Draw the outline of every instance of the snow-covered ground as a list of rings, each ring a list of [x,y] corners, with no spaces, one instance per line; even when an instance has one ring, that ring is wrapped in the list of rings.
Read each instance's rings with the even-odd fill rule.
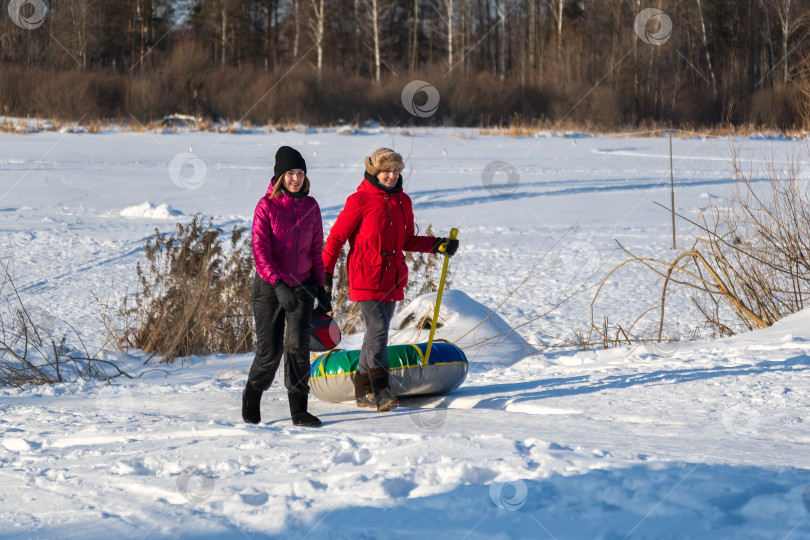
[[[197,357],[108,386],[94,382],[0,390],[0,537],[87,538],[233,537],[380,538],[410,537],[600,539],[649,538],[810,538],[810,355],[810,312],[801,312],[768,329],[712,342],[683,295],[668,303],[676,333],[699,339],[674,345],[581,352],[548,350],[513,364],[492,348],[467,349],[472,364],[466,382],[449,397],[409,401],[388,414],[312,400],[311,410],[325,422],[319,431],[290,425],[285,393],[278,380],[263,399],[263,424],[247,427],[239,418],[240,397],[251,355]],[[479,135],[476,130],[442,128],[427,130],[367,130],[347,136],[328,129],[281,133],[37,133],[0,136],[0,256],[12,265],[16,286],[35,316],[58,335],[75,325],[89,349],[106,347],[96,296],[108,302],[135,288],[134,269],[148,236],[202,212],[224,228],[249,224],[256,203],[267,187],[276,147],[288,143],[304,153],[327,229],[361,179],[363,157],[379,146],[393,146],[407,157],[406,184],[422,231],[430,224],[438,235],[458,226],[462,247],[451,263],[452,287],[492,310],[521,285],[497,312],[535,347],[569,341],[589,324],[592,287],[548,312],[592,271],[599,274],[622,259],[614,240],[640,255],[671,255],[670,215],[652,201],[669,204],[669,139],[563,136],[515,138]],[[754,138],[735,140],[694,137],[674,140],[676,207],[685,215],[722,202],[734,178],[729,156],[736,148],[756,179],[764,179],[769,161],[780,167],[806,150],[804,141]],[[642,269],[630,267],[611,278],[596,306],[596,318],[626,323],[654,303],[658,285]],[[439,337],[463,335],[474,313],[460,313],[456,325],[439,329]],[[152,369],[133,356],[120,359],[133,374]],[[690,245],[690,229],[681,223],[676,232],[679,245]]]

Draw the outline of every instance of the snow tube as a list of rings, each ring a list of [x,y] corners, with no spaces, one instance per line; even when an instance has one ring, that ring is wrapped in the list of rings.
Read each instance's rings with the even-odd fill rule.
[[[388,347],[391,391],[397,396],[438,395],[451,392],[460,386],[466,376],[468,369],[468,361],[462,350],[449,342],[434,341],[432,345],[428,365],[424,365],[424,358],[428,343],[415,344],[393,345]],[[354,377],[358,370],[360,351],[333,350],[314,359],[311,365],[310,388],[312,393],[322,401],[337,402],[354,400]]]

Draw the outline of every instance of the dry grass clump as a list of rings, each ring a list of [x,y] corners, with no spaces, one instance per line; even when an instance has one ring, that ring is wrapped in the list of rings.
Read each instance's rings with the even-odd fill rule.
[[[132,378],[112,362],[106,361],[87,351],[78,333],[71,327],[72,335],[81,346],[81,350],[70,345],[66,335],[56,336],[53,326],[56,319],[43,310],[32,308],[24,303],[15,285],[7,264],[0,262],[0,387],[22,387],[29,384],[38,385],[73,382],[79,379],[108,380],[121,376]]]
[[[124,348],[134,347],[161,357],[161,362],[169,362],[178,357],[215,353],[235,354],[251,351],[254,345],[251,294],[254,273],[250,236],[244,227],[234,227],[230,235],[229,251],[223,247],[224,232],[214,227],[211,218],[207,222],[198,214],[186,225],[178,224],[176,233],[169,235],[156,230],[156,235],[148,240],[145,248],[146,266],[137,265],[139,289],[134,297],[134,306],[128,308],[126,298],[119,314],[131,321],[119,337],[119,345]]]
[[[0,123],[0,133],[3,133],[19,135],[28,135],[30,130],[24,126],[21,125],[16,122],[9,120],[2,120]]]
[[[810,300],[810,193],[807,180],[801,178],[799,165],[795,161],[785,172],[770,164],[767,183],[756,183],[743,169],[735,152],[733,159],[737,182],[724,206],[709,205],[695,220],[678,213],[681,219],[689,223],[695,230],[690,247],[678,252],[669,260],[634,255],[620,245],[629,258],[613,269],[602,282],[602,286],[622,267],[629,264],[641,264],[650,270],[662,283],[659,301],[648,309],[632,324],[623,327],[596,321],[593,309],[589,343],[614,344],[635,342],[632,328],[644,317],[657,311],[657,327],[652,337],[662,338],[666,324],[665,306],[674,289],[686,290],[706,325],[719,337],[734,335],[737,331],[765,328],[786,316],[804,309]],[[593,301],[599,297],[600,286]]]

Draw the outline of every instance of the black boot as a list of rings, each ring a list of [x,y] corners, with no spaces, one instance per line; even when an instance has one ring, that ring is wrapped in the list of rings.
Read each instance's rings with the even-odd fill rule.
[[[384,412],[398,407],[399,403],[397,399],[390,391],[390,383],[389,370],[376,366],[369,369],[370,384],[375,400],[375,404],[378,412]]]
[[[398,399],[394,396],[388,388],[384,388],[375,395],[376,399],[377,411],[382,412],[388,411],[398,407],[399,405]]]
[[[261,422],[260,407],[260,403],[263,392],[255,389],[248,381],[242,395],[242,417],[245,423],[257,424]]]
[[[321,425],[321,421],[316,417],[308,412],[307,409],[308,394],[303,392],[291,392],[288,394],[290,407],[291,417],[293,424],[308,427],[318,427]]]

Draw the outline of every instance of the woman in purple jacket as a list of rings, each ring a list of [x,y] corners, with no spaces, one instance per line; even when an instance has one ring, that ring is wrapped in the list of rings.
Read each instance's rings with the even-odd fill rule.
[[[281,146],[275,156],[274,174],[267,192],[256,207],[252,229],[252,246],[257,274],[254,280],[252,300],[257,342],[257,352],[250,370],[242,401],[242,417],[245,422],[257,424],[261,421],[260,404],[262,393],[271,387],[283,352],[285,359],[285,384],[288,394],[292,422],[296,425],[318,427],[321,421],[307,411],[310,369],[309,354],[309,335],[314,302],[318,297],[321,308],[331,312],[330,301],[323,288],[325,278],[322,258],[323,232],[320,208],[315,200],[308,195],[310,186],[305,160],[297,150],[287,146]]]

